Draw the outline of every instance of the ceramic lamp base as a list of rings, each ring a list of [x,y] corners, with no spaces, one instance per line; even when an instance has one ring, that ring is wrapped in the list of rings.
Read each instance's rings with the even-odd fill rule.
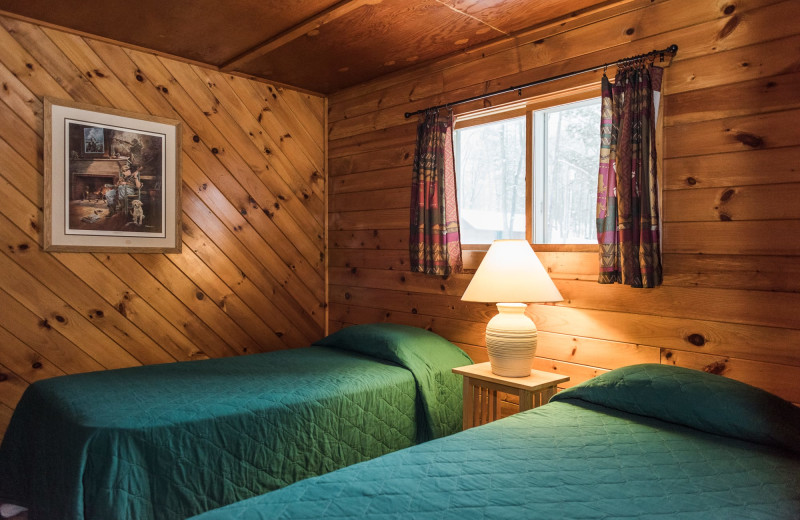
[[[537,344],[537,330],[533,321],[524,314],[527,306],[521,303],[497,303],[499,314],[492,318],[486,326],[486,344],[492,371],[496,375],[511,377],[525,377],[530,375]]]

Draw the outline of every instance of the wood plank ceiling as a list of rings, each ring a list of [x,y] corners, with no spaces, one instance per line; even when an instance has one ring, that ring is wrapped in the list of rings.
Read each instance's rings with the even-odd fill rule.
[[[141,0],[132,5],[128,0],[89,0],[53,2],[49,0],[0,0],[0,10],[8,15],[30,19],[89,35],[208,65],[229,72],[236,72],[313,92],[327,94],[394,72],[474,48],[479,45],[555,19],[566,18],[610,2],[594,0],[340,0],[193,0],[189,2]]]

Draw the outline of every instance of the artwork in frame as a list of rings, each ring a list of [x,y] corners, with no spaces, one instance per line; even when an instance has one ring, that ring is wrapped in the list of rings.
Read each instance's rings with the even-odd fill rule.
[[[67,101],[45,98],[44,183],[44,250],[49,251],[76,252],[181,252],[180,195],[181,122],[176,120]]]

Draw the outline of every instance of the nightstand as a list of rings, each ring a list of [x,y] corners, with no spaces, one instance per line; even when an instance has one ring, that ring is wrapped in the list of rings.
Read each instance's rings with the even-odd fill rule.
[[[513,395],[519,396],[519,407],[521,412],[546,404],[552,396],[556,393],[558,384],[569,381],[570,377],[557,374],[535,370],[531,370],[531,375],[526,377],[506,377],[493,374],[489,362],[453,368],[452,371],[463,376],[463,429],[488,423],[500,418],[500,401],[498,392],[504,392]]]

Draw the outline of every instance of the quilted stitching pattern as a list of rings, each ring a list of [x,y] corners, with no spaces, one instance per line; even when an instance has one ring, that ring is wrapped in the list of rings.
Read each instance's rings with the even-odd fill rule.
[[[20,404],[0,451],[0,494],[31,507],[31,518],[91,518],[108,520],[114,518],[180,518],[275,489],[289,483],[412,445],[417,437],[418,400],[414,377],[408,370],[358,354],[319,347],[200,362],[170,364],[57,378],[32,385]],[[455,397],[446,391],[441,399],[450,404]],[[447,375],[450,366],[433,369]],[[456,409],[460,415],[460,387]]]
[[[452,343],[432,332],[416,327],[390,323],[374,323],[345,327],[314,344],[359,352],[396,363],[407,368],[414,374],[421,399],[421,406],[427,419],[424,429],[420,430],[420,441],[447,435],[461,428],[461,406],[454,407],[448,406],[456,399],[460,404],[462,378],[447,371],[443,372],[434,368],[443,366],[450,368],[472,363],[471,359]]]
[[[781,451],[587,403],[580,407],[571,402],[558,402],[496,422],[288,486],[283,489],[198,516],[195,520],[278,519],[485,519],[567,519],[630,518],[667,519],[795,519],[800,517],[800,459]]]

